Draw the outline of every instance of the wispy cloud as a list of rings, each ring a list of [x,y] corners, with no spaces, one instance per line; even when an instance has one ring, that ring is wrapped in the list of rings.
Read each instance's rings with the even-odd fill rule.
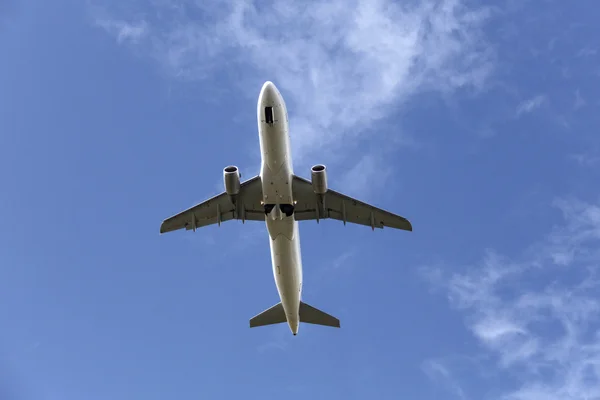
[[[399,3],[388,0],[344,0],[299,2],[290,0],[258,2],[250,0],[215,2],[152,0],[150,10],[146,2],[129,3],[128,12],[103,9],[115,16],[110,23],[103,23],[109,33],[125,38],[135,33],[139,43],[170,75],[183,79],[207,79],[225,68],[236,73],[235,82],[248,97],[255,98],[263,80],[269,79],[276,83],[288,101],[296,161],[320,162],[326,147],[328,152],[345,149],[362,137],[382,135],[379,129],[370,129],[373,123],[396,111],[397,107],[413,95],[426,91],[449,93],[461,88],[481,89],[492,69],[492,52],[482,33],[482,27],[489,15],[488,11],[470,9],[459,0],[427,0],[416,3]],[[143,30],[132,30],[130,26],[144,26]],[[136,19],[143,9],[143,23]],[[97,0],[95,10],[104,4]]]
[[[32,352],[39,348],[41,346],[41,342],[38,341],[33,343],[28,347],[27,352]]]
[[[343,191],[352,196],[361,195],[361,200],[366,201],[371,201],[368,195],[374,196],[379,188],[384,185],[388,177],[393,171],[391,164],[385,162],[383,158],[372,153],[366,153],[360,159],[355,161],[354,166],[348,170],[346,175],[337,185]],[[371,189],[368,191],[364,189],[369,188]]]
[[[282,351],[286,351],[287,347],[287,342],[283,340],[274,340],[269,342],[259,345],[257,349],[261,353],[271,349],[274,349]]]
[[[542,106],[547,100],[546,96],[542,95],[538,95],[523,102],[518,105],[516,113],[519,115],[530,113]]]
[[[596,48],[586,46],[580,49],[577,54],[578,57],[590,57],[594,56],[598,54],[598,49]]]
[[[272,350],[282,351],[286,352],[290,342],[292,336],[286,323],[272,326],[272,328],[268,334],[271,337],[266,342],[262,343],[257,347],[257,351],[261,353]],[[265,330],[266,335],[268,328],[254,328],[257,329],[261,329]]]
[[[449,369],[441,362],[437,360],[426,360],[421,366],[426,375],[435,383],[440,385],[461,400],[466,400],[467,397],[464,391],[458,382],[453,376]]]
[[[104,29],[111,34],[115,35],[118,43],[122,43],[128,41],[135,44],[139,43],[142,38],[148,33],[148,26],[144,20],[131,23],[120,20],[114,20],[96,19],[96,24]]]
[[[600,206],[571,199],[556,200],[555,205],[562,213],[566,223],[554,228],[544,240],[532,246],[518,259],[507,258],[490,251],[482,262],[474,268],[446,277],[439,269],[436,274],[429,271],[428,278],[445,287],[453,306],[465,313],[466,326],[487,352],[496,356],[496,368],[517,377],[520,381],[517,389],[504,393],[503,399],[535,400],[540,399],[600,399],[600,305],[597,274],[600,266]]]
[[[600,162],[600,156],[596,155],[593,153],[581,153],[577,154],[573,154],[568,157],[570,158],[579,164],[580,166],[585,167],[592,167],[598,165]]]
[[[347,267],[348,263],[349,265],[349,260],[355,255],[356,251],[354,248],[353,250],[349,250],[344,252],[336,258],[333,261],[330,266],[330,268],[335,269],[337,269]]]
[[[578,88],[575,92],[575,99],[573,107],[574,110],[577,110],[585,106],[587,103],[586,101],[581,94],[581,92]]]

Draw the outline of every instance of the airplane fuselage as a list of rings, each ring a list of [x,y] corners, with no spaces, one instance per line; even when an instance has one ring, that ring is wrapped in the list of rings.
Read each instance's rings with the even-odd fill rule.
[[[293,167],[288,124],[288,117],[285,102],[276,87],[270,82],[266,82],[263,86],[259,96],[257,110],[258,128],[262,160],[260,173],[267,230],[269,234],[273,273],[278,292],[292,333],[296,335],[298,331],[300,319],[299,312],[302,288],[302,265],[298,225],[293,215],[294,202],[292,188]]]

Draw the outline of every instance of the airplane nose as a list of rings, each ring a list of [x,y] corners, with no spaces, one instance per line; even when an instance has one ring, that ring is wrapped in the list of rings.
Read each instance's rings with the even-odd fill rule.
[[[263,84],[260,95],[261,101],[263,103],[273,103],[277,100],[278,96],[278,91],[276,87],[272,82],[268,81]]]

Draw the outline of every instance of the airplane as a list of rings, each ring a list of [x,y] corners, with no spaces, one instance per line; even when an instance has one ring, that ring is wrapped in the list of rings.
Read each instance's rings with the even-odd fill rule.
[[[223,171],[224,192],[173,216],[164,220],[160,228],[160,234],[182,229],[191,230],[232,220],[265,222],[270,238],[272,268],[280,302],[251,318],[249,328],[283,323],[287,323],[293,335],[297,335],[300,323],[305,323],[340,328],[340,320],[302,301],[303,276],[298,221],[332,219],[371,227],[373,231],[377,228],[388,227],[412,232],[412,224],[405,218],[329,189],[325,164],[311,167],[311,181],[294,174],[293,167],[287,108],[283,98],[277,87],[270,80],[263,84],[257,103],[257,117],[261,159],[260,174],[242,182],[238,167],[233,165],[225,167]]]

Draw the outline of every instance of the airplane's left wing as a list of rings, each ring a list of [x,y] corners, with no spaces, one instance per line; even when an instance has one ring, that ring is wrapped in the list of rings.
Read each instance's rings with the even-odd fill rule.
[[[165,233],[181,229],[192,230],[209,225],[216,224],[234,219],[240,220],[265,221],[265,216],[264,209],[261,204],[262,196],[262,187],[259,175],[241,183],[235,207],[231,201],[229,196],[224,192],[173,216],[163,221],[160,228],[160,233]]]
[[[329,218],[351,223],[369,226],[373,229],[388,227],[408,231],[412,231],[412,225],[406,218],[365,203],[343,194],[330,189],[327,190],[321,202],[318,195],[314,193],[311,181],[305,179],[294,175],[293,180],[293,190],[294,198],[297,202],[294,211],[295,219],[299,221],[304,220],[316,220]]]

